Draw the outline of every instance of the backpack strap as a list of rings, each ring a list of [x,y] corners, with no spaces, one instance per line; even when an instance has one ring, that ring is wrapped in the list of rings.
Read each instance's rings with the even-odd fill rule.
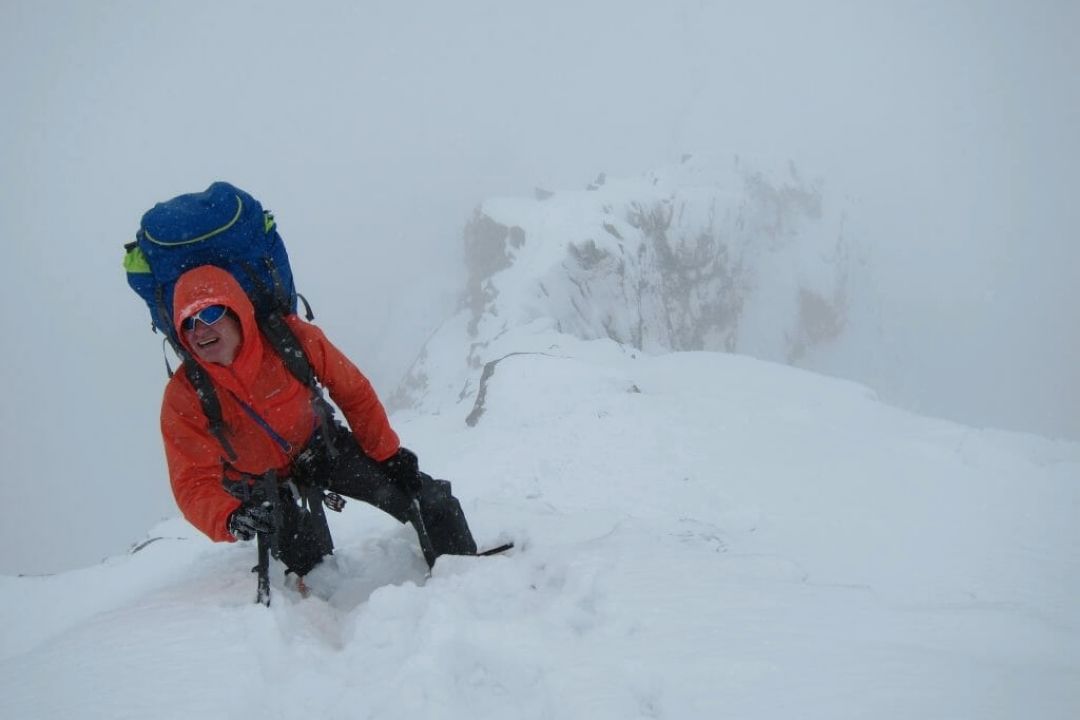
[[[158,317],[157,321],[152,326],[152,331],[157,332],[157,327],[168,328],[173,328],[173,323],[165,304],[163,286],[159,282],[154,289],[155,307]],[[169,342],[175,350],[179,351],[179,343],[174,329],[165,334]]]
[[[183,368],[187,378],[195,390],[204,414],[207,418],[209,430],[225,451],[230,461],[235,461],[237,456],[226,435],[226,426],[223,420],[220,401],[212,381],[205,369],[194,360],[188,352],[182,352]]]
[[[296,295],[299,301],[303,303],[305,310],[305,316],[306,320],[310,321],[314,320],[314,314],[307,299],[302,294],[298,293]]]
[[[275,312],[257,318],[257,324],[264,337],[277,353],[290,373],[305,385],[310,387],[316,383],[314,371],[299,340],[286,322],[284,317],[281,313]]]
[[[284,316],[277,311],[258,319],[260,329],[264,337],[277,353],[290,373],[310,389],[311,393],[313,410],[330,458],[336,457],[337,453],[332,434],[329,432],[333,411],[326,399],[309,360],[299,340],[286,322]]]

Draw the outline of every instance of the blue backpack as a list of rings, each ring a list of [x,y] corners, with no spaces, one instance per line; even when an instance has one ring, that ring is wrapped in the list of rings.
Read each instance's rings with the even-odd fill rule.
[[[283,317],[296,312],[298,299],[286,251],[272,215],[247,193],[226,182],[214,182],[205,192],[182,195],[158,204],[144,214],[135,241],[125,245],[124,266],[129,284],[149,307],[154,329],[162,332],[183,362],[183,371],[198,394],[210,431],[220,442],[230,460],[235,459],[215,389],[208,374],[192,360],[180,342],[172,321],[173,290],[179,277],[189,269],[212,264],[232,273],[252,301],[259,330],[293,375],[312,390],[321,427],[334,418],[301,344]],[[314,319],[305,299],[306,319]],[[166,360],[167,373],[173,374]]]
[[[186,194],[157,204],[143,215],[135,241],[126,245],[124,264],[129,284],[148,305],[155,330],[161,331],[178,350],[179,345],[172,319],[173,290],[178,279],[184,272],[201,265],[214,265],[229,271],[244,288],[260,318],[275,313],[287,314],[297,312],[297,296],[287,254],[272,214],[265,210],[253,196],[228,183],[214,182],[205,192]]]

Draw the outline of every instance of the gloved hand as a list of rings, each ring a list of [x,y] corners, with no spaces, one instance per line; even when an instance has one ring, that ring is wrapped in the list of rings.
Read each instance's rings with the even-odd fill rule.
[[[402,446],[395,454],[380,464],[382,469],[392,480],[413,497],[419,496],[422,487],[420,474],[418,466],[418,459],[416,454]]]
[[[227,528],[230,533],[239,540],[251,540],[259,533],[269,533],[273,531],[273,520],[271,508],[261,503],[245,503],[230,514],[227,521]]]

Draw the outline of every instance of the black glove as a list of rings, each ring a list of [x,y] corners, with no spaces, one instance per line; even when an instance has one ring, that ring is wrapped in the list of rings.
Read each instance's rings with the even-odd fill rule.
[[[394,455],[380,464],[384,472],[398,485],[413,497],[419,496],[422,487],[420,474],[418,466],[418,459],[416,454],[402,446]]]
[[[239,540],[251,540],[259,533],[269,533],[273,531],[273,520],[271,507],[264,504],[245,503],[230,514],[227,521],[227,528],[230,533]]]
[[[293,460],[289,474],[295,482],[323,489],[328,489],[336,465],[334,448],[355,446],[356,442],[350,431],[336,423],[331,423],[325,428],[319,428],[314,432],[304,448]]]

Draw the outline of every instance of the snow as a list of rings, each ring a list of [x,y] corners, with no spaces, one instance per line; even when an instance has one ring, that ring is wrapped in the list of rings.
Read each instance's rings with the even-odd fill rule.
[[[694,157],[632,177],[605,177],[581,190],[560,190],[542,198],[501,197],[485,200],[465,229],[465,260],[469,276],[462,310],[427,341],[428,355],[417,360],[392,400],[393,407],[409,406],[437,412],[440,400],[453,400],[474,369],[499,357],[492,348],[506,346],[506,353],[523,349],[499,340],[509,328],[541,322],[581,339],[607,338],[649,351],[732,351],[774,361],[808,365],[821,372],[850,377],[833,358],[838,337],[847,340],[842,357],[881,343],[874,316],[878,301],[871,270],[855,267],[864,253],[860,243],[845,236],[845,203],[804,179],[793,165],[736,157]]]
[[[502,557],[440,559],[429,579],[411,530],[355,501],[331,519],[338,548],[335,557],[308,577],[314,595],[302,599],[275,564],[270,608],[255,605],[254,546],[248,543],[214,545],[175,517],[152,529],[140,551],[52,577],[0,577],[0,717],[9,718],[761,718],[1074,718],[1080,710],[1080,558],[1080,445],[919,417],[883,404],[864,386],[746,357],[707,352],[647,355],[606,340],[579,341],[535,322],[501,336],[502,346],[531,349],[500,361],[488,382],[483,414],[469,427],[472,399],[440,403],[440,413],[401,412],[394,424],[429,472],[452,480],[482,546],[513,538],[518,547]]]

